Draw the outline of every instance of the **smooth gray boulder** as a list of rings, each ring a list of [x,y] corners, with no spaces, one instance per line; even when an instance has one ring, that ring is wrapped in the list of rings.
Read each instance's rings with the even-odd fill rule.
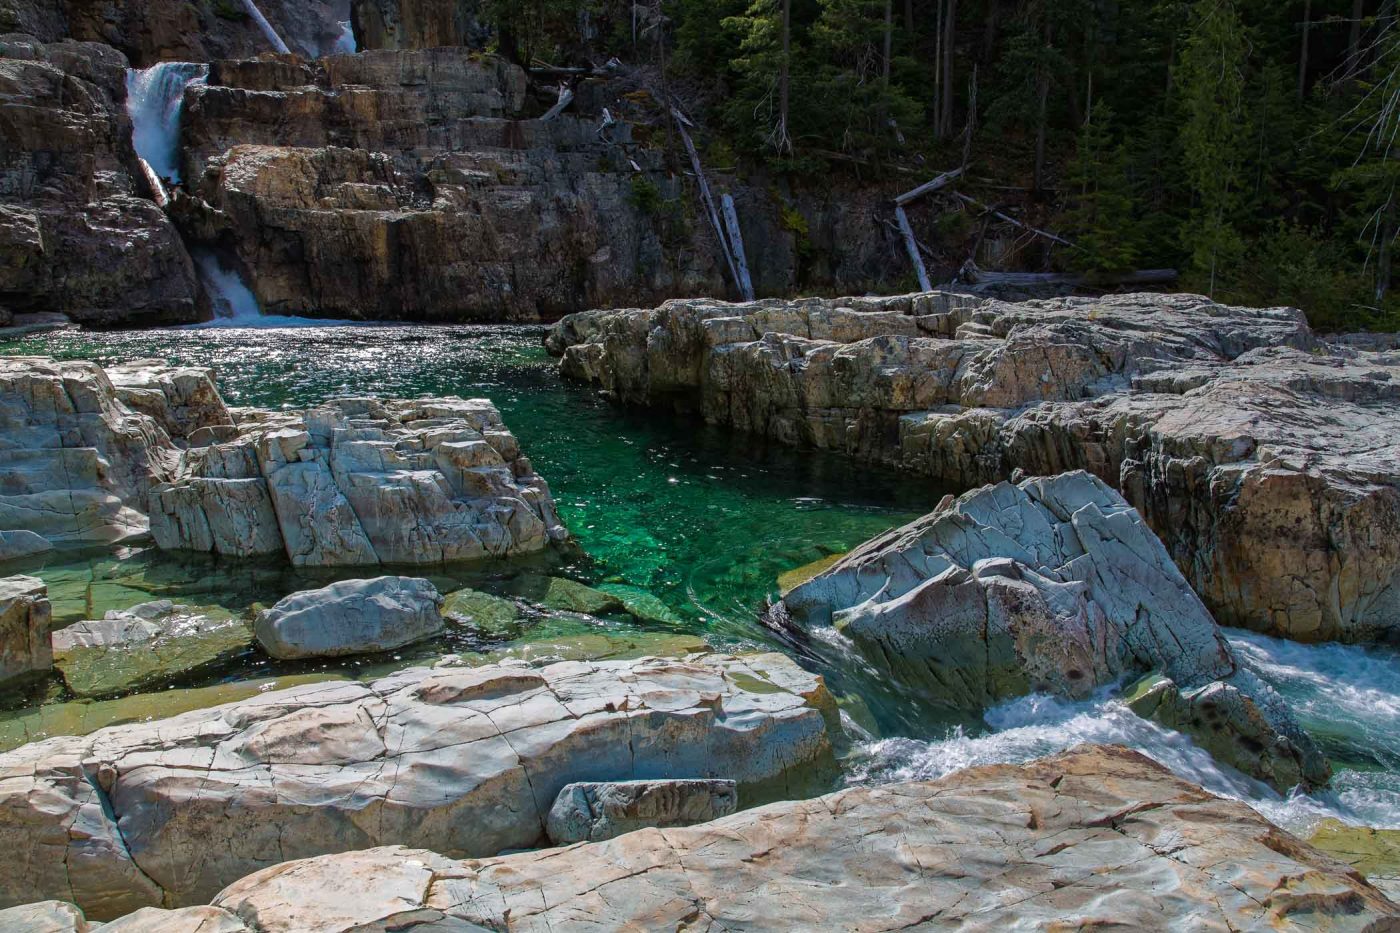
[[[1223,710],[1227,699],[1232,713],[1209,719],[1170,715],[1163,723],[1201,737],[1221,760],[1280,788],[1321,786],[1331,777],[1329,764],[1274,691],[1238,663],[1210,614],[1170,558],[1163,545],[1122,496],[1090,473],[1077,472],[981,488],[943,504],[931,514],[865,543],[785,596],[773,617],[806,628],[831,624],[867,658],[931,702],[959,709],[979,709],[1036,690],[1082,699],[1104,686],[1157,670],[1187,691],[1212,685]]]
[[[0,561],[14,560],[46,552],[52,550],[53,546],[47,539],[33,531],[25,529],[0,531]]]
[[[114,726],[80,737],[54,737],[0,756],[0,908],[45,898],[73,899],[91,919],[112,919],[146,906],[201,905],[243,875],[295,858],[400,843],[465,858],[535,846],[545,839],[546,816],[563,786],[576,782],[696,777],[733,779],[750,801],[803,792],[832,779],[836,705],[821,680],[779,654],[597,662],[559,662],[535,669],[519,661],[476,668],[410,669],[371,683],[333,682],[293,687],[167,719]]]
[[[325,587],[291,594],[256,616],[253,628],[258,645],[271,656],[283,660],[319,657],[329,657],[385,651],[431,638],[443,632],[444,624],[440,611],[444,599],[430,581],[420,578],[385,576],[371,579],[341,581]]]
[[[1027,764],[967,768],[936,782],[853,788],[814,799],[776,803],[689,828],[645,829],[606,842],[460,862],[429,851],[390,847],[290,862],[242,879],[220,892],[213,905],[256,921],[259,933],[312,933],[396,929],[548,931],[575,930],[837,931],[952,930],[1326,930],[1341,933],[1380,933],[1400,927],[1400,909],[1355,871],[1272,825],[1243,803],[1216,798],[1135,752],[1114,746],[1085,746]]]
[[[32,576],[18,575],[0,578],[0,687],[52,669],[53,663],[50,635],[52,611],[44,581]]]
[[[672,779],[668,780],[613,782],[583,782],[568,785],[561,790],[549,812],[546,823],[547,834],[554,845],[603,841],[638,829],[683,826],[706,822],[734,813],[738,806],[737,783],[728,780]]]

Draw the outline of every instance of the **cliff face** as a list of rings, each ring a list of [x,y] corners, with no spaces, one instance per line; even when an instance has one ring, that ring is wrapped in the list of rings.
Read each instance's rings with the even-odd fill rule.
[[[0,307],[9,312],[62,312],[85,324],[166,323],[196,320],[197,290],[193,268],[173,225],[135,180],[140,177],[131,141],[131,124],[125,109],[125,58],[105,44],[65,41],[45,45],[21,36],[0,37],[0,257]]]

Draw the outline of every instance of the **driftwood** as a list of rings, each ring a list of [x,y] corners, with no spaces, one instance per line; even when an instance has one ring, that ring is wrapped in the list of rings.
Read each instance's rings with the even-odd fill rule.
[[[916,273],[921,291],[926,292],[933,291],[932,286],[906,213],[902,206],[896,206],[895,213],[899,228],[903,238],[905,246]]]
[[[575,95],[573,90],[562,84],[559,87],[558,100],[540,119],[541,122],[548,122],[553,120],[561,114],[572,102]]]
[[[168,208],[170,200],[165,184],[152,167],[145,159],[138,156],[138,163],[140,167],[152,199],[158,207],[164,210]]]
[[[716,233],[732,277],[742,294],[744,288],[726,232],[715,203],[697,151],[686,125],[693,125],[677,108],[670,109],[695,173],[702,203]]]
[[[1087,285],[1111,287],[1129,285],[1169,285],[1175,283],[1179,276],[1175,269],[1152,269],[1115,273],[1100,274],[1090,277],[1075,274],[1055,273],[1026,273],[983,271],[969,260],[959,272],[958,281],[970,285],[998,285],[1016,287],[1029,287],[1055,285],[1074,287]]]
[[[901,208],[912,201],[941,189],[962,176],[963,172],[962,167],[942,174],[928,182],[900,195],[895,198],[895,204]]]
[[[1067,240],[1052,233],[1033,227],[994,208],[976,199],[958,192],[953,192],[953,196],[972,206],[978,207],[993,216],[1036,235],[1043,237],[1061,245],[1070,246],[1075,245]]]
[[[740,290],[745,300],[750,301],[754,300],[755,295],[747,262],[737,210],[733,197],[728,193],[724,193],[721,198],[721,204],[729,238],[729,242],[739,279]]]

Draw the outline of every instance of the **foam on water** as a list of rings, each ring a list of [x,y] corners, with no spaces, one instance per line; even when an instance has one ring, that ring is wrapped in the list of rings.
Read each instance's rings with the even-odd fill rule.
[[[1400,829],[1400,655],[1383,649],[1336,645],[1307,646],[1242,632],[1228,633],[1239,657],[1280,691],[1312,734],[1322,743],[1337,768],[1332,787],[1320,793],[1280,795],[1265,785],[1219,763],[1187,737],[1137,717],[1109,688],[1090,700],[1074,702],[1040,694],[1015,699],[988,710],[983,717],[986,731],[977,735],[957,726],[933,742],[901,737],[870,740],[858,748],[849,781],[862,784],[909,780],[935,780],[960,769],[979,765],[1022,762],[1062,751],[1082,743],[1117,744],[1135,748],[1182,776],[1219,795],[1248,803],[1276,824],[1307,836],[1319,821],[1330,816],[1350,824]]]
[[[184,62],[163,62],[146,69],[130,69],[127,73],[127,109],[133,125],[133,143],[137,152],[161,178],[179,183],[179,128],[186,87],[195,84],[203,84],[207,78],[208,65]]]

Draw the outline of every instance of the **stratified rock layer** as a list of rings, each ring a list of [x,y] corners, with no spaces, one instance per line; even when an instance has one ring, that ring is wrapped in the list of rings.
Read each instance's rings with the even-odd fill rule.
[[[710,656],[686,661],[564,662],[537,669],[522,664],[406,671],[371,684],[331,683],[294,688],[161,721],[108,728],[85,737],[48,739],[0,756],[0,844],[8,854],[0,870],[0,906],[51,898],[72,899],[94,919],[108,919],[148,905],[182,906],[203,903],[246,873],[296,858],[387,844],[418,846],[463,858],[535,845],[544,835],[545,817],[562,787],[573,782],[682,777],[732,778],[758,796],[777,786],[794,793],[830,762],[834,706],[821,681],[778,654],[743,657]]]
[[[45,45],[25,36],[0,36],[0,307],[9,312],[61,312],[80,322],[97,325],[178,323],[198,320],[195,269],[172,223],[147,195],[131,140],[131,123],[126,112],[125,57],[105,44],[65,41]]]
[[[537,552],[568,536],[557,516],[549,490],[489,401],[449,398],[390,401],[342,397],[297,414],[240,413],[238,440],[187,451],[172,482],[153,489],[151,496],[151,529],[159,546],[240,556],[284,551],[297,566],[428,564]]]
[[[411,849],[384,848],[285,864],[243,879],[224,890],[213,904],[264,933],[320,933],[333,930],[423,927],[531,930],[596,929],[896,930],[909,929],[1168,929],[1385,931],[1400,925],[1400,909],[1345,866],[1273,826],[1245,805],[1215,798],[1134,752],[1115,747],[1083,747],[1039,762],[968,769],[939,781],[854,789],[812,800],[772,804],[689,829],[643,830],[603,843],[462,862]]]
[[[566,375],[598,383],[620,401],[663,406],[791,443],[834,449],[966,486],[1006,479],[1019,469],[1036,476],[1086,468],[1120,489],[1166,543],[1174,559],[1220,621],[1308,641],[1400,639],[1400,354],[1322,344],[1295,310],[1229,308],[1192,296],[1138,295],[1011,304],[933,293],[885,299],[814,300],[730,305],[709,301],[672,301],[654,310],[591,311],[561,320],[548,340]]]
[[[1207,691],[1194,702],[1134,705],[1142,714],[1196,736],[1222,760],[1281,789],[1325,784],[1331,775],[1326,761],[1274,691],[1235,661],[1229,645],[1160,542],[1121,496],[1091,474],[1079,472],[976,490],[903,527],[874,538],[785,595],[774,616],[808,628],[831,623],[868,658],[930,701],[961,709],[979,709],[1035,689],[1078,699],[1131,675],[1159,671],[1171,689]]]
[[[451,398],[386,401],[366,398],[334,399],[304,412],[229,411],[215,388],[212,371],[139,361],[105,372],[94,363],[12,357],[0,361],[0,528],[17,556],[37,550],[30,534],[60,544],[118,541],[151,531],[160,546],[240,557],[284,552],[296,566],[422,564],[536,552],[567,538],[547,487],[489,401]]]

